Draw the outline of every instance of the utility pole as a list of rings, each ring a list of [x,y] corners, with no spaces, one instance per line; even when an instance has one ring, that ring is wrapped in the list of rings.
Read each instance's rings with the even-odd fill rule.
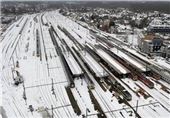
[[[87,107],[86,109],[86,118],[87,118],[88,112],[87,111]]]
[[[14,57],[12,55],[12,60],[14,68],[15,68],[15,66]]]
[[[23,91],[24,89],[23,94],[23,98],[25,101],[27,105],[27,103],[26,99],[27,101],[26,95],[25,86],[23,81]]]
[[[51,90],[53,95],[54,93],[55,95],[54,88],[53,78],[51,79],[52,81],[52,89]]]
[[[88,112],[90,112],[90,111],[87,107],[86,110],[86,118],[88,117]]]
[[[81,81],[81,85],[83,85],[83,79],[81,78],[80,77]]]
[[[14,75],[13,71],[14,71],[12,68],[11,66],[12,77],[14,81]]]
[[[137,99],[136,108],[136,114],[135,118],[137,118],[137,114],[138,106],[138,101]]]
[[[53,105],[51,105],[52,114],[52,118],[54,118],[53,109]]]

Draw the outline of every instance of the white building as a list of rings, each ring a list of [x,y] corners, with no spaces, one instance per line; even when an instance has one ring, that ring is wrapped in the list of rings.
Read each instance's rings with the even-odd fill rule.
[[[156,19],[154,20],[149,24],[148,29],[149,32],[160,33],[170,33],[170,20],[162,20],[158,19],[160,20]]]

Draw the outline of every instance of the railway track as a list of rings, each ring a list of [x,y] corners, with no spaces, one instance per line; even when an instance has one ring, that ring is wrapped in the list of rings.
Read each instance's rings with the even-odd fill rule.
[[[61,106],[65,106],[65,102],[63,101],[66,101],[62,92],[60,94],[57,92],[55,92],[56,91],[62,91],[57,88],[59,87],[55,87],[55,89],[54,89],[54,94],[50,94],[53,92],[50,92],[51,91],[48,86],[40,86],[40,88],[43,87],[47,88],[45,89],[49,91],[49,93],[50,96],[44,95],[42,88],[41,91],[42,94],[46,99],[47,102],[48,100],[52,101],[52,104],[55,105],[55,101],[54,100],[55,97],[56,101],[57,102],[61,103]],[[57,109],[59,108],[55,108],[55,106],[54,107],[53,111],[54,109],[54,116],[61,117],[62,118],[62,114],[60,114],[60,113]],[[68,112],[70,112],[67,107],[62,107],[65,112],[67,117],[70,118],[72,118],[71,114]],[[42,63],[46,63],[44,62],[47,61],[46,59],[46,55],[42,56]],[[40,38],[42,38],[42,42],[44,42],[44,40],[43,36]],[[44,43],[43,50],[45,50],[46,46],[45,48],[45,44]],[[45,72],[47,72],[46,69],[47,68],[43,68]],[[47,83],[49,80],[47,80],[48,78],[46,79]],[[42,35],[42,31],[41,34]],[[40,68],[39,66],[38,68]],[[58,86],[57,84],[56,86]]]
[[[111,117],[116,118],[115,114],[113,112],[109,112],[112,111],[112,110],[109,105],[103,97],[98,91],[94,90],[96,94],[97,94],[101,101],[104,105],[107,110],[108,112],[109,110],[108,114],[109,113]]]
[[[96,59],[97,61],[98,59],[99,64],[107,71],[105,72],[109,72],[107,73],[112,76],[114,79],[115,80],[110,79],[112,83],[116,83],[114,82],[116,81],[120,82],[120,80],[114,78],[117,78],[111,73],[113,72],[110,72],[108,68],[100,62],[99,63],[100,58],[98,57],[99,56],[94,53],[91,52],[93,56],[93,54],[94,54]],[[131,108],[133,109],[133,110],[137,116],[138,117],[140,118],[141,117],[137,112],[136,114],[135,108],[134,110],[133,108],[128,102],[125,98],[124,100],[125,104],[126,104]],[[118,92],[122,94],[124,94],[122,91],[114,87],[116,90]],[[90,49],[90,48],[89,47],[89,49]],[[91,51],[92,51],[92,50],[91,49]]]
[[[58,44],[54,36],[53,31],[55,29],[51,28],[50,30],[49,28],[50,35],[53,42],[54,48],[55,46],[56,52],[57,52],[59,56],[63,66],[65,70],[65,72],[67,75],[67,77],[70,83],[70,85],[68,86],[73,87],[75,86],[74,83],[73,75],[65,59],[63,54],[62,53],[61,49]]]

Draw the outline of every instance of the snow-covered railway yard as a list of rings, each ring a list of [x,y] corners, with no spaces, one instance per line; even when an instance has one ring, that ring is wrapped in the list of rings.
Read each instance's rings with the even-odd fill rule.
[[[1,57],[1,64],[2,68],[0,72],[2,91],[1,113],[1,117],[6,118],[44,118],[48,117],[57,118],[80,118],[84,117],[93,118],[99,117],[106,118],[126,118],[130,117],[149,118],[166,118],[170,116],[170,88],[168,83],[159,78],[159,74],[146,69],[146,63],[136,59],[135,54],[131,54],[131,49],[125,48],[125,45],[118,49],[117,46],[109,47],[111,43],[103,41],[104,40],[97,41],[96,37],[87,29],[78,24],[74,21],[58,13],[58,11],[52,11],[43,13],[28,15],[24,15],[16,22],[11,25],[1,36],[0,45],[2,54]],[[117,42],[112,40],[112,44]],[[138,57],[143,55],[137,54]]]

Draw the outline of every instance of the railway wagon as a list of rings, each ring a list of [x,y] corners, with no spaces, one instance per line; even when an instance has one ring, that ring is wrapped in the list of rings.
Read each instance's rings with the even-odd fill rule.
[[[61,56],[61,59],[63,63],[65,69],[70,82],[70,87],[73,88],[75,87],[74,78],[73,80],[74,76],[70,68],[63,55],[64,54],[59,55]]]
[[[132,100],[132,96],[129,92],[125,90],[124,92],[123,90],[123,94],[122,94],[124,99],[128,101],[131,101]]]
[[[107,80],[108,81],[104,81],[108,84],[107,85],[111,86],[108,88],[110,88],[110,92],[114,91],[118,92],[122,97],[123,95],[123,99],[129,101],[133,100],[132,99],[132,96],[121,84],[116,81],[114,82],[116,83],[111,82],[110,79],[113,79],[109,76]]]
[[[154,83],[152,82],[143,75],[139,75],[138,73],[138,79],[151,89],[155,88],[154,87]]]

